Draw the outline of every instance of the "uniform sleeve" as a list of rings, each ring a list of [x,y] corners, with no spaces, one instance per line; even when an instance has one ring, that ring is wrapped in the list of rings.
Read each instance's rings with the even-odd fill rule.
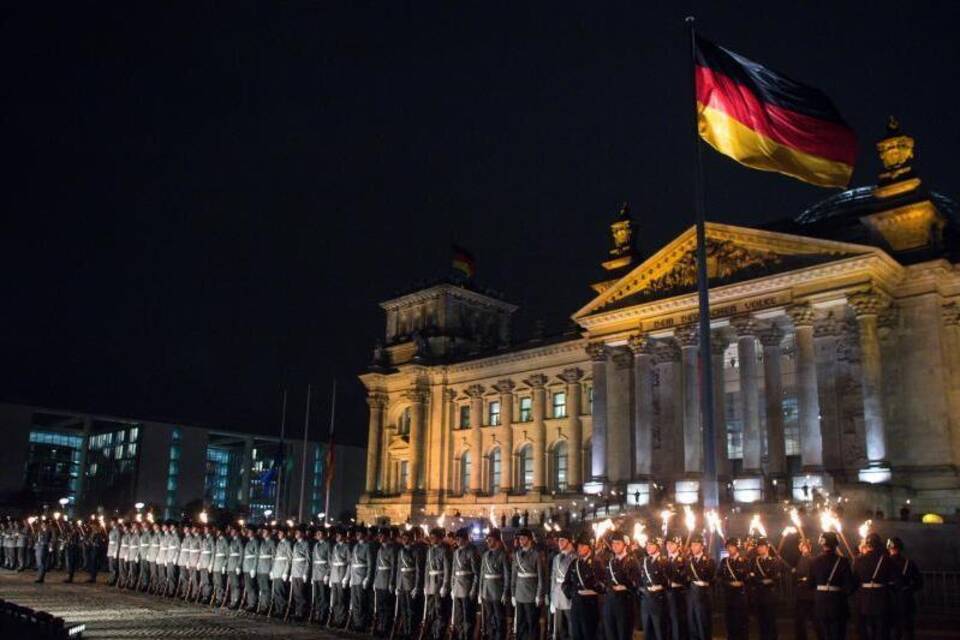
[[[516,564],[515,559],[511,558],[508,562],[505,562],[507,565],[509,561],[510,581],[510,596],[512,597],[516,592],[517,571],[515,564]]]

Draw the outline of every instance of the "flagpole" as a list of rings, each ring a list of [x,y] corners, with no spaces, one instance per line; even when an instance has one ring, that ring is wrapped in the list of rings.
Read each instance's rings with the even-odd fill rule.
[[[334,447],[334,442],[333,437],[335,421],[336,389],[336,379],[334,379],[332,387],[331,410],[328,447]],[[330,514],[330,489],[331,483],[329,477],[325,477],[325,499],[324,514],[325,522],[331,521]],[[325,474],[329,474],[332,470],[326,467]],[[333,456],[329,455],[327,460],[332,460]]]
[[[282,410],[281,425],[280,442],[279,467],[277,477],[276,491],[274,509],[277,521],[281,519],[280,506],[281,502],[280,498],[282,485],[284,460],[284,444],[287,398],[287,389],[284,388],[282,394]]]
[[[699,122],[696,104],[696,48],[695,17],[689,15],[685,20],[689,28],[691,63],[691,75],[694,103],[693,133],[695,148],[694,202],[695,206],[697,247],[696,253],[699,313],[700,407],[702,430],[702,468],[701,487],[704,509],[716,509],[719,505],[719,487],[717,471],[717,457],[713,406],[712,361],[710,334],[709,296],[707,264],[704,192],[703,183],[702,151],[699,135]]]
[[[298,508],[298,522],[303,522],[304,513],[303,511],[307,463],[308,437],[310,414],[311,384],[308,384],[306,397],[305,420],[302,452],[301,477],[300,490]]]

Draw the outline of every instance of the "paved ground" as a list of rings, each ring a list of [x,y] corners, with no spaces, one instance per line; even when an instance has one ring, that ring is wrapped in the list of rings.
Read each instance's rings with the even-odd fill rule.
[[[277,640],[362,638],[352,634],[331,634],[314,625],[305,625],[266,620],[261,617],[239,614],[117,589],[106,586],[102,579],[97,585],[78,583],[62,584],[62,574],[52,573],[43,585],[33,584],[34,574],[25,572],[20,574],[0,570],[0,598],[62,617],[69,623],[84,623],[88,626],[83,638],[98,639],[176,638],[216,639],[221,640],[259,638]],[[942,640],[953,639],[960,640],[960,628],[955,619],[933,619],[921,617],[921,623],[926,628],[918,632],[917,638]],[[792,628],[788,620],[782,618],[778,624],[781,638],[792,638]],[[722,640],[722,622],[717,618],[714,631],[718,640]],[[634,637],[639,640],[644,636],[638,632]]]

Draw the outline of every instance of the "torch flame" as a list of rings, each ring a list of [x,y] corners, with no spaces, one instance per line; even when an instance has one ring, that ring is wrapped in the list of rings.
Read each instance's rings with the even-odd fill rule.
[[[203,524],[207,524],[208,520],[208,515],[206,511],[202,511],[199,515],[199,519]]]
[[[868,520],[862,523],[859,528],[858,531],[861,540],[865,540],[867,536],[870,532],[870,528],[872,524],[872,520]]]
[[[148,512],[146,518],[147,516],[147,520],[151,523],[153,523],[156,521],[152,512]]]
[[[142,521],[142,515],[139,513],[138,512],[135,516],[135,521],[139,523],[143,522]]]
[[[490,522],[492,527],[496,528],[497,524],[495,514],[495,507],[491,505],[490,510],[489,520]]]
[[[802,526],[798,510],[795,507],[790,510],[790,519],[794,526],[799,530]]]
[[[781,537],[787,537],[785,536],[796,534],[798,531],[796,527],[792,526],[786,526],[781,533]]]
[[[767,537],[767,533],[763,524],[761,520],[760,514],[754,514],[750,522],[749,529],[749,534],[753,534],[756,533],[763,537]]]
[[[599,523],[595,523],[592,525],[593,527],[595,538],[599,540],[599,539],[603,538],[606,533],[614,528],[614,523],[609,517],[603,521]]]
[[[445,513],[441,513],[441,515],[437,518],[436,522],[437,526],[442,528],[444,526],[445,518]]]
[[[639,545],[644,546],[647,544],[648,537],[645,531],[645,525],[640,522],[635,522],[633,529],[633,538]]]
[[[705,518],[710,529],[722,538],[725,538],[721,520],[717,512],[712,510],[705,513]]]
[[[688,505],[684,505],[685,519],[685,525],[688,531],[692,533],[696,526],[696,516],[692,508]]]
[[[662,532],[665,537],[668,532],[669,522],[673,515],[674,515],[672,511],[668,510],[663,510],[660,514],[661,519],[662,523]]]

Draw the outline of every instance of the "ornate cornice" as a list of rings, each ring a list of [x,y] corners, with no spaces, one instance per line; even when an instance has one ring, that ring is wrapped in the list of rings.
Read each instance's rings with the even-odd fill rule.
[[[370,393],[367,397],[367,404],[372,409],[382,409],[388,405],[388,398],[386,394],[380,393]]]
[[[798,327],[813,326],[816,314],[812,306],[808,303],[799,303],[790,306],[785,310],[786,314],[790,317],[794,325]]]
[[[676,363],[681,359],[681,355],[679,346],[675,340],[666,339],[664,340],[657,340],[656,347],[656,359],[658,363],[665,362]]]
[[[762,346],[765,347],[775,347],[779,348],[784,337],[784,333],[782,329],[776,325],[772,325],[764,329],[759,332],[758,336]]]
[[[848,303],[858,318],[869,316],[878,316],[890,303],[890,299],[885,295],[871,289],[854,293],[848,296]]]
[[[676,341],[682,348],[697,347],[699,341],[698,330],[695,325],[689,325],[678,328],[674,333]]]
[[[756,319],[749,315],[741,315],[730,318],[730,324],[735,330],[738,337],[750,337],[756,335],[759,327]]]
[[[730,343],[730,341],[725,330],[720,329],[711,331],[710,350],[713,355],[723,355]]]
[[[504,395],[512,394],[516,386],[515,382],[511,379],[502,379],[492,386],[494,389]]]
[[[574,384],[578,382],[583,378],[584,374],[583,370],[577,367],[571,367],[566,369],[560,374],[557,377],[568,384]]]
[[[428,396],[428,391],[421,389],[409,389],[403,395],[404,399],[414,404],[421,404],[425,403]]]
[[[601,362],[606,360],[609,355],[609,350],[603,342],[591,342],[586,345],[585,350],[591,361],[596,362]]]
[[[642,333],[635,333],[628,338],[627,345],[630,350],[636,355],[646,354],[647,355],[652,354],[654,349],[654,341],[650,338],[649,334],[640,332]]]
[[[478,384],[473,384],[466,388],[465,391],[466,395],[473,399],[481,399],[486,389],[482,385]]]
[[[631,351],[626,349],[617,349],[612,354],[611,358],[617,370],[623,370],[631,368],[633,364],[633,355]]]
[[[547,376],[542,374],[533,374],[523,382],[532,388],[537,389],[543,388],[548,381]]]

